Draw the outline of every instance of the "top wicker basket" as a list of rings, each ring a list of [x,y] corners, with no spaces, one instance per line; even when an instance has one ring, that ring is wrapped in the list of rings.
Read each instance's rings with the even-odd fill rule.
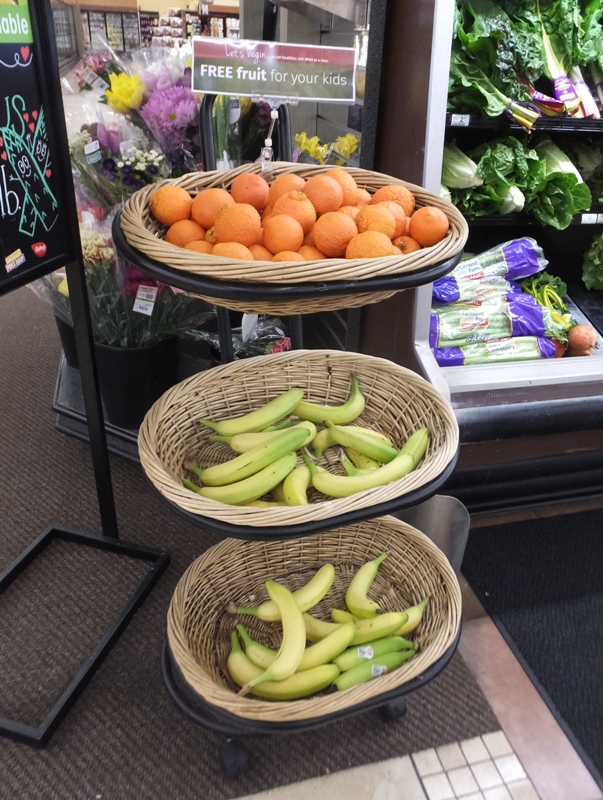
[[[440,208],[450,220],[450,229],[446,237],[436,245],[405,255],[366,259],[331,259],[303,262],[226,261],[222,258],[190,251],[164,241],[165,226],[153,218],[149,208],[150,197],[158,188],[157,184],[147,186],[134,194],[125,204],[120,221],[122,231],[129,245],[148,257],[191,276],[196,275],[228,283],[265,283],[275,286],[318,284],[315,296],[289,300],[233,300],[208,296],[201,291],[199,295],[212,303],[243,312],[291,314],[308,313],[360,306],[382,300],[398,291],[366,291],[361,283],[371,278],[417,273],[417,285],[421,284],[420,271],[447,260],[461,253],[468,235],[468,226],[460,212],[448,202],[418,186],[373,171],[341,167],[353,176],[359,186],[372,194],[382,186],[394,184],[405,186],[414,194],[417,206],[431,205]],[[183,187],[194,196],[206,188],[219,187],[228,189],[236,176],[244,172],[261,172],[261,164],[248,164],[233,170],[191,173],[183,177],[164,182]],[[305,178],[333,169],[332,165],[319,166],[279,162],[273,165],[273,177],[286,173],[295,173]],[[329,281],[359,282],[352,293],[338,294],[329,290]]]

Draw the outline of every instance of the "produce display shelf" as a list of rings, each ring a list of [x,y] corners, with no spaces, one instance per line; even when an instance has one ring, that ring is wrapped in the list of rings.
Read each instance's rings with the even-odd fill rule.
[[[542,225],[533,217],[520,213],[511,213],[506,215],[496,214],[485,215],[473,218],[468,218],[470,228],[481,227],[537,227],[541,229]],[[597,229],[603,224],[603,208],[598,206],[588,211],[574,215],[569,226],[589,225]]]
[[[215,518],[200,515],[188,511],[166,497],[156,489],[158,496],[177,514],[198,527],[230,537],[240,539],[265,541],[294,539],[361,521],[399,512],[404,509],[412,507],[429,499],[446,483],[454,471],[458,458],[458,447],[454,458],[436,478],[413,491],[385,502],[324,519],[318,519],[295,525],[260,527],[231,524]]]
[[[576,119],[567,117],[551,117],[541,116],[534,124],[532,132],[580,133],[603,134],[603,119]],[[472,114],[446,113],[446,127],[456,131],[464,129],[501,130],[525,131],[523,127],[505,116],[483,118],[478,115]]]
[[[400,291],[428,284],[452,271],[462,258],[463,250],[443,261],[407,273],[387,275],[355,281],[339,280],[294,284],[254,283],[241,281],[227,282],[171,268],[160,262],[152,259],[130,245],[122,231],[120,222],[121,212],[115,216],[112,228],[112,238],[118,250],[133,264],[155,279],[189,292],[219,299],[238,301],[256,301],[277,300],[283,302],[330,295],[350,295],[386,291]]]

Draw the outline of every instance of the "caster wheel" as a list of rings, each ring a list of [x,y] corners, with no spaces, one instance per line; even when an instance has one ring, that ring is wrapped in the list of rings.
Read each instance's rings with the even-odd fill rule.
[[[242,742],[237,739],[228,739],[220,746],[219,753],[219,759],[222,772],[226,778],[235,778],[247,772],[249,768],[249,759],[248,754]]]
[[[407,711],[407,704],[405,698],[400,698],[393,700],[378,709],[379,715],[382,721],[387,722],[391,722],[399,719],[405,715]]]

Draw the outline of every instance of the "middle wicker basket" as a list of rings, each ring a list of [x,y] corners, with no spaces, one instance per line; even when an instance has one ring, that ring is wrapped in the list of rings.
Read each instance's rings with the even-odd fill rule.
[[[298,351],[241,360],[200,373],[171,388],[149,410],[140,428],[138,440],[140,459],[147,476],[162,495],[182,510],[206,519],[216,520],[227,525],[266,529],[269,538],[271,529],[322,522],[322,529],[329,527],[329,521],[356,511],[356,519],[369,517],[374,506],[401,498],[435,481],[455,458],[458,447],[458,426],[451,406],[428,382],[413,372],[389,361],[361,354],[326,350]],[[243,415],[292,388],[303,389],[305,398],[316,403],[342,405],[348,398],[352,373],[357,377],[367,405],[356,423],[383,433],[399,448],[414,431],[427,426],[430,436],[428,450],[416,469],[400,480],[344,498],[327,498],[311,489],[308,506],[262,508],[227,505],[201,496],[183,486],[182,479],[193,477],[184,465],[191,460],[203,468],[226,461],[234,455],[227,445],[208,442],[213,432],[198,421],[203,417],[217,421]],[[319,464],[334,472],[344,473],[336,452],[333,448],[326,450]]]

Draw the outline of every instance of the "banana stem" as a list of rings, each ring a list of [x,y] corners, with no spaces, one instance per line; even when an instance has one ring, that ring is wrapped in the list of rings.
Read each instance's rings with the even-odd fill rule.
[[[211,420],[203,419],[199,419],[199,422],[204,425],[212,429],[212,430],[216,430],[217,428],[217,423],[212,422]]]
[[[194,492],[199,493],[201,487],[198,486],[191,481],[187,479],[182,480],[184,486]]]
[[[223,443],[230,444],[233,437],[225,435],[215,434],[209,438],[210,443]]]
[[[203,470],[199,467],[195,465],[189,465],[187,468],[192,472],[199,478],[202,479],[202,476]]]
[[[236,607],[236,614],[243,615],[258,616],[258,607]]]
[[[248,634],[242,624],[237,624],[236,628],[246,648],[252,643],[251,637]]]
[[[309,470],[312,476],[318,474],[318,468],[310,458],[304,448],[301,453],[305,463]]]

